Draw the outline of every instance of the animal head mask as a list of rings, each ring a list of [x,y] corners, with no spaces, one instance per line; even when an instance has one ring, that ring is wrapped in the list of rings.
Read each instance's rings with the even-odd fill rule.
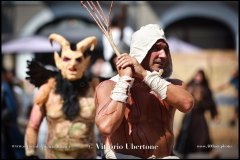
[[[49,39],[52,45],[53,40],[60,44],[62,49],[61,56],[55,51],[54,54],[54,59],[57,67],[61,72],[62,76],[66,79],[72,81],[82,78],[82,77],[84,73],[87,68],[90,61],[90,56],[84,57],[84,53],[90,46],[90,50],[93,51],[97,43],[97,40],[95,36],[88,37],[84,39],[76,44],[76,50],[71,49],[69,41],[68,41],[62,36],[54,33],[49,36]]]

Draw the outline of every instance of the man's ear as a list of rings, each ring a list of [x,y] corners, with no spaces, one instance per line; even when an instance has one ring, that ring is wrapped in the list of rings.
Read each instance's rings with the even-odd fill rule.
[[[54,53],[54,57],[55,63],[58,69],[61,69],[61,59],[58,53],[55,51]]]

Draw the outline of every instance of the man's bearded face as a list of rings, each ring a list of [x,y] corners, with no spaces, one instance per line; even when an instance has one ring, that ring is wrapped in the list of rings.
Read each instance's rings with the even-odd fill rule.
[[[61,60],[61,65],[60,67],[61,73],[63,77],[64,78],[71,81],[75,80],[80,79],[83,75],[88,63],[86,62],[89,60],[84,57],[82,52],[78,51],[74,51],[68,50],[69,51],[64,51],[63,50],[60,62]]]

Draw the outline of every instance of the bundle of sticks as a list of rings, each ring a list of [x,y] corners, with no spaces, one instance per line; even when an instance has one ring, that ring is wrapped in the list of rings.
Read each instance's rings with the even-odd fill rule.
[[[100,1],[80,1],[82,6],[87,10],[90,15],[94,20],[103,33],[105,35],[113,49],[116,55],[118,56],[120,55],[120,51],[119,50],[115,44],[113,40],[112,35],[110,24],[110,19],[113,3],[113,1],[111,1],[110,10],[109,8],[108,18],[106,17],[102,8],[99,2]]]

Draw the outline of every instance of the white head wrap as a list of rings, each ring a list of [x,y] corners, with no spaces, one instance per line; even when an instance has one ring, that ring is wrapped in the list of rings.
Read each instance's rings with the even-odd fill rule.
[[[160,39],[164,40],[167,43],[164,33],[163,29],[158,25],[156,24],[149,24],[142,27],[132,35],[132,38],[130,48],[130,56],[131,56],[137,59],[137,60],[140,64],[146,56],[148,52],[156,42]],[[169,77],[171,75],[172,71],[172,62],[170,53],[169,48],[167,52],[168,59],[168,63],[167,67],[163,69],[164,71],[162,75],[163,78]]]

